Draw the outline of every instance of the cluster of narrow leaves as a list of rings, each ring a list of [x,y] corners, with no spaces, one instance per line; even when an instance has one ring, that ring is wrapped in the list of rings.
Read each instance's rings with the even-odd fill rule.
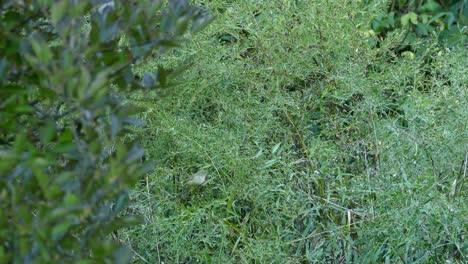
[[[46,0],[6,1],[0,2],[0,262],[57,262],[130,260],[131,254],[109,235],[120,227],[139,222],[138,217],[126,213],[125,207],[128,190],[140,176],[152,168],[151,164],[142,161],[145,152],[134,141],[122,139],[132,126],[142,124],[133,116],[143,110],[125,101],[122,92],[153,89],[166,83],[170,71],[161,69],[146,75],[143,81],[136,79],[132,71],[132,66],[150,56],[160,56],[165,49],[176,47],[187,32],[200,30],[210,19],[205,11],[183,0],[157,1]]]

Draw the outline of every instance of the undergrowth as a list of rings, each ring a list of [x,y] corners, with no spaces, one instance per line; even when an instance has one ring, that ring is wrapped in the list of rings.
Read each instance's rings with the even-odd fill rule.
[[[148,109],[143,116],[148,125],[133,134],[148,148],[147,158],[157,160],[155,172],[143,178],[132,196],[132,209],[147,220],[144,225],[122,231],[118,236],[136,252],[135,262],[160,263],[399,263],[462,263],[467,255],[465,236],[467,211],[465,180],[467,156],[467,56],[463,48],[449,50],[437,45],[436,37],[425,54],[415,57],[392,53],[402,32],[394,31],[376,48],[375,37],[370,34],[368,20],[385,9],[378,5],[364,7],[357,1],[231,1],[206,1],[206,6],[215,13],[216,19],[205,31],[191,39],[182,49],[139,65],[141,72],[161,65],[180,65],[191,61],[190,68],[177,80],[181,85],[153,92],[151,96],[132,98]],[[191,175],[201,170],[209,172],[203,185],[188,185]]]

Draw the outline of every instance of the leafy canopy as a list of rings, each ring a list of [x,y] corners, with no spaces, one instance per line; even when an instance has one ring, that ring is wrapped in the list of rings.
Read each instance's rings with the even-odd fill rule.
[[[110,238],[109,234],[122,226],[139,222],[138,218],[125,212],[128,188],[142,175],[152,168],[151,163],[141,162],[145,152],[134,142],[123,138],[131,126],[143,124],[134,115],[143,110],[126,101],[121,92],[153,89],[166,84],[171,71],[160,69],[146,74],[143,82],[134,77],[132,66],[150,56],[160,56],[165,50],[178,46],[187,32],[200,30],[210,20],[205,11],[182,0],[172,0],[165,4],[161,1],[36,0],[16,1],[1,1],[0,9],[0,262],[40,262],[101,260],[124,262],[130,258],[128,251]]]
[[[429,0],[391,0],[386,14],[374,17],[371,21],[371,27],[373,31],[381,37],[385,37],[388,34],[397,29],[402,29],[406,32],[403,37],[401,44],[398,50],[408,49],[415,50],[416,48],[411,46],[416,43],[419,38],[428,38],[436,32],[440,42],[446,46],[451,47],[462,44],[466,41],[466,31],[468,12],[465,0],[449,0],[445,1]],[[367,0],[368,4],[375,2],[374,0]]]

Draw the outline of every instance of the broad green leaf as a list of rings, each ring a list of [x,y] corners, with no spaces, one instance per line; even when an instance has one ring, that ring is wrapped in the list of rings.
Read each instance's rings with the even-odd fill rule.
[[[393,28],[394,26],[395,28],[395,13],[393,12],[391,12],[387,15],[388,21],[389,26]]]
[[[443,18],[441,17],[451,14],[447,12],[442,12],[440,13],[439,13],[433,16],[428,22],[428,24],[430,24],[436,21],[440,21],[440,18]]]
[[[53,24],[56,25],[57,25],[59,21],[67,11],[69,1],[63,0],[59,1],[57,1],[52,5],[51,10],[51,19]]]
[[[22,153],[25,148],[27,145],[27,140],[26,135],[22,133],[18,133],[16,136],[15,140],[13,144],[13,149],[17,154]]]
[[[39,128],[39,134],[42,142],[45,144],[49,143],[55,136],[56,134],[56,127],[55,122],[49,119],[44,125]]]
[[[430,17],[428,16],[430,15],[425,14],[421,14],[420,16],[423,24],[424,22],[425,24],[428,23]]]
[[[20,113],[25,114],[31,113],[35,111],[35,108],[32,106],[25,104],[19,104],[21,105],[17,105],[14,109],[16,113]]]
[[[77,205],[80,201],[79,200],[73,193],[69,192],[68,192],[65,197],[64,200],[64,204],[67,206],[73,206]]]
[[[63,236],[69,229],[72,225],[72,223],[68,220],[66,220],[66,221],[57,225],[53,227],[51,234],[51,239],[56,241],[57,240],[61,239]]]
[[[422,12],[434,12],[438,10],[440,10],[440,6],[436,1],[432,0],[428,0],[425,4],[420,7],[422,8],[420,8]]]
[[[51,51],[50,48],[46,42],[39,38],[31,38],[30,42],[39,62],[44,66],[48,66],[51,61],[52,57],[53,56]]]
[[[49,179],[48,175],[42,172],[42,168],[40,168],[45,166],[43,165],[38,165],[43,163],[46,164],[48,163],[43,159],[41,159],[37,158],[34,162],[35,166],[38,166],[34,168],[33,167],[33,172],[42,192],[46,198],[49,202],[52,198],[52,192],[49,185]]]
[[[418,18],[417,14],[413,12],[409,12],[401,17],[401,22],[402,26],[407,26],[409,24],[410,20],[412,24],[416,25],[418,22],[417,18]]]

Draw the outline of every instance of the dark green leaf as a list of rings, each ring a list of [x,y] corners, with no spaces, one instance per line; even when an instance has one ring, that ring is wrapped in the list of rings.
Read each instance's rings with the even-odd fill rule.
[[[55,136],[56,134],[56,127],[55,122],[49,119],[44,125],[40,127],[39,132],[40,137],[42,142],[45,144],[49,143]]]

